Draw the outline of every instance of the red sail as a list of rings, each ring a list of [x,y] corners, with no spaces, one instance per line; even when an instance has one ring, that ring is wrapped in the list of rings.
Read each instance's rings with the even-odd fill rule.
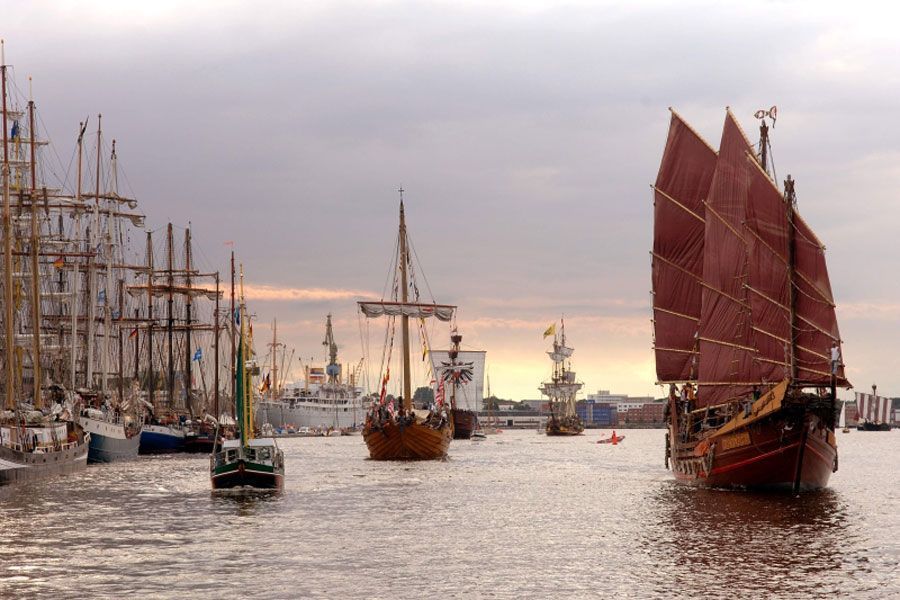
[[[695,336],[700,313],[704,226],[704,210],[702,201],[707,194],[716,163],[716,153],[673,111],[669,132],[655,187],[654,210],[654,239],[652,269],[655,346],[657,377],[660,382],[693,380],[697,377],[696,361],[692,361],[697,349]]]
[[[835,311],[835,306],[825,261],[824,247],[806,223],[796,214],[794,221],[796,229],[795,248],[795,263],[797,346],[797,377],[801,382],[827,385],[830,381],[831,368],[830,359],[830,350],[833,342],[837,342],[840,350],[840,338]],[[837,372],[837,383],[841,386],[848,385],[842,365]]]
[[[753,166],[746,158],[752,147],[729,110],[726,115],[716,168],[707,202],[703,272],[704,283],[699,334],[700,348],[698,406],[721,403],[750,392],[759,377],[754,358],[756,353],[752,345],[752,327],[749,294],[749,259],[743,226],[746,216]]]
[[[751,346],[757,351],[754,359],[756,367],[755,376],[762,383],[776,383],[790,376],[790,348],[791,340],[790,313],[790,276],[789,259],[790,230],[787,207],[783,195],[758,164],[754,156],[747,154],[746,159],[749,165],[750,184],[744,231],[749,262],[748,298],[752,317]]]

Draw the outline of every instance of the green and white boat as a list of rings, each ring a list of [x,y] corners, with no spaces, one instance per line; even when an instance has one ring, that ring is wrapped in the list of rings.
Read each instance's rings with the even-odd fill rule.
[[[245,330],[246,312],[242,289],[240,306],[237,317],[240,323],[240,334],[235,363],[235,394],[237,427],[239,435],[238,439],[221,439],[217,430],[215,443],[210,459],[210,476],[213,490],[237,490],[246,489],[279,490],[284,486],[284,455],[273,437],[254,437],[253,408],[253,374],[256,370],[252,355],[252,340],[248,340]],[[241,271],[241,289],[244,275]]]

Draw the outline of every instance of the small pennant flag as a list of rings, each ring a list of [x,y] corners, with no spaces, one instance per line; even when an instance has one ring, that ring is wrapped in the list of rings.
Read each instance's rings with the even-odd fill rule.
[[[555,335],[556,330],[555,329],[555,323],[553,323],[547,328],[543,334],[543,337],[546,338],[551,335]]]
[[[65,259],[61,256],[59,257],[58,257],[54,260],[53,265],[55,268],[60,269],[64,267],[65,263]]]
[[[240,325],[240,309],[236,308],[234,311],[233,319],[234,317],[234,322],[236,325]]]
[[[193,361],[200,361],[202,358],[202,349],[198,347],[193,356]]]
[[[133,329],[129,335],[129,339],[136,337],[138,334],[138,329],[136,328],[134,329]]]

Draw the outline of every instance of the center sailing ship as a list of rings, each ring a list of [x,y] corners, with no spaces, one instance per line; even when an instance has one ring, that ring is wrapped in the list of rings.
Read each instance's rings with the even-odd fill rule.
[[[398,253],[392,288],[392,300],[358,302],[359,309],[366,318],[387,317],[387,322],[384,370],[379,396],[367,414],[363,436],[373,460],[427,460],[445,458],[453,433],[453,420],[448,406],[438,398],[430,410],[416,408],[412,403],[409,318],[416,319],[421,333],[425,336],[424,320],[433,317],[445,322],[452,321],[456,306],[422,303],[418,301],[418,290],[412,270],[401,189]],[[395,409],[394,402],[386,397],[386,389],[390,376],[390,364],[397,316],[401,318],[403,379],[401,405]],[[411,288],[416,301],[409,301]]]
[[[547,435],[556,436],[569,436],[583,434],[584,426],[576,412],[576,396],[579,390],[583,387],[583,383],[576,381],[576,374],[571,368],[570,359],[575,350],[566,344],[564,320],[561,320],[559,335],[556,330],[555,323],[549,327],[544,336],[554,335],[553,350],[547,352],[553,363],[553,368],[551,380],[543,383],[539,390],[548,397],[550,414],[546,424],[545,431]]]
[[[811,489],[825,487],[838,463],[834,431],[836,416],[836,387],[850,387],[844,375],[835,305],[827,272],[824,246],[796,210],[795,182],[789,174],[780,190],[769,167],[768,119],[774,124],[775,108],[755,114],[761,122],[758,151],[751,145],[731,111],[727,111],[719,151],[712,149],[674,110],[654,193],[654,241],[652,257],[654,345],[658,382],[669,386],[666,460],[678,481],[717,487]]]

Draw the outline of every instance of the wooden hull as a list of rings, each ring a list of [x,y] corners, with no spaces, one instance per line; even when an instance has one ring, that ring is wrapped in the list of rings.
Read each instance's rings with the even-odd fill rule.
[[[857,431],[890,431],[890,424],[885,423],[877,424],[868,422],[857,424]]]
[[[585,427],[577,417],[573,417],[562,421],[552,418],[548,421],[545,430],[546,435],[551,436],[573,436],[582,435]]]
[[[470,439],[477,426],[477,417],[473,411],[458,409],[452,409],[452,412],[454,428],[453,439]]]
[[[386,420],[379,426],[368,422],[363,431],[363,436],[370,453],[370,458],[377,460],[432,460],[446,457],[450,442],[453,437],[453,423],[446,423],[438,428],[433,428],[420,422],[402,425],[393,420]]]
[[[781,409],[766,419],[732,431],[712,442],[678,442],[680,434],[676,427],[670,426],[669,441],[669,453],[672,469],[679,482],[712,487],[752,489],[792,489],[799,475],[799,488],[803,490],[819,489],[827,486],[831,473],[837,470],[837,451],[833,429],[817,414],[791,415]]]

